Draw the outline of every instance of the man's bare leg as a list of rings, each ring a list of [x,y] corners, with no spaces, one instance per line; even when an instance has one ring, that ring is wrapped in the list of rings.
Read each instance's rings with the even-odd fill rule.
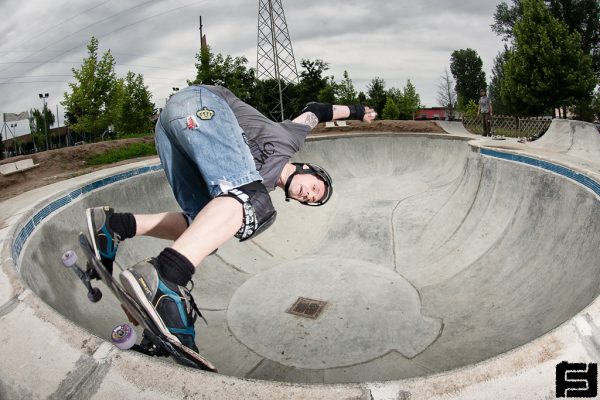
[[[136,222],[136,236],[144,235],[173,241],[177,240],[188,227],[187,219],[181,212],[166,212],[165,213],[151,214],[136,214],[134,215]]]
[[[187,258],[194,266],[199,265],[203,259],[233,236],[240,228],[242,224],[243,212],[243,207],[238,201],[230,197],[216,197],[207,204],[196,217],[192,223],[178,238],[171,247]]]

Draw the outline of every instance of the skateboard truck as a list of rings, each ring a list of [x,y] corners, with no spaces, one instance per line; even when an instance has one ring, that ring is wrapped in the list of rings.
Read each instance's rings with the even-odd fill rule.
[[[91,266],[88,265],[86,271],[83,271],[77,264],[78,259],[76,253],[72,250],[68,250],[62,255],[61,260],[63,264],[66,268],[71,268],[76,274],[86,287],[88,291],[87,296],[90,301],[94,303],[99,301],[102,297],[102,293],[100,289],[92,286],[90,280],[90,276],[94,270]]]

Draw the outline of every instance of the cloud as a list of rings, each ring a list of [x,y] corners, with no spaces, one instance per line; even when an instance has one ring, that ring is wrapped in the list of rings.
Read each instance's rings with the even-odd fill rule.
[[[173,88],[185,86],[186,80],[195,78],[195,56],[199,49],[198,17],[202,15],[203,29],[214,52],[248,57],[248,66],[255,67],[258,17],[258,2],[233,0],[99,0],[87,2],[21,0],[3,3],[3,23],[0,30],[3,40],[0,44],[0,112],[13,112],[42,107],[37,93],[50,92],[49,105],[54,111],[72,79],[71,68],[77,68],[87,55],[86,45],[93,34],[100,40],[100,54],[109,49],[117,61],[116,71],[122,77],[130,70],[144,75],[157,107],[161,107]],[[453,50],[470,47],[476,50],[484,62],[484,69],[489,77],[494,57],[502,47],[501,40],[492,33],[490,27],[497,0],[451,2],[438,0],[427,2],[382,2],[370,0],[310,0],[299,2],[282,0],[297,63],[302,59],[322,59],[331,65],[328,73],[340,80],[344,70],[348,71],[358,90],[365,90],[372,77],[382,77],[388,86],[403,87],[410,78],[427,106],[434,106],[439,77],[447,67]]]

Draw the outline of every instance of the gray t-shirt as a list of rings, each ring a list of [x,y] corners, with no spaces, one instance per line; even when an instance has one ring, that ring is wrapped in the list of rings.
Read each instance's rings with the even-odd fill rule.
[[[279,177],[285,165],[294,154],[300,150],[311,128],[307,125],[295,123],[288,120],[279,123],[270,120],[255,109],[235,96],[231,91],[224,87],[205,85],[201,85],[224,100],[231,108],[240,126],[244,132],[247,143],[254,158],[256,168],[263,179],[263,184],[270,191],[275,189]]]
[[[488,96],[481,96],[479,100],[480,112],[483,113],[489,113],[490,111],[490,104],[491,102]]]

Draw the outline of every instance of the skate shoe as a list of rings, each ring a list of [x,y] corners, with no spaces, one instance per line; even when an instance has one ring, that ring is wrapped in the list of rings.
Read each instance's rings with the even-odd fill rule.
[[[194,351],[198,352],[195,342],[195,331],[194,324],[197,317],[200,313],[189,290],[181,286],[172,283],[161,278],[155,266],[157,262],[156,259],[147,259],[124,271],[120,275],[120,280],[125,291],[133,297],[147,312],[160,331],[166,336],[170,337],[175,336],[181,343]]]
[[[105,206],[103,207],[88,208],[86,212],[88,228],[91,240],[96,256],[112,275],[113,265],[121,238],[118,234],[111,229],[109,222],[114,211],[111,207]]]

